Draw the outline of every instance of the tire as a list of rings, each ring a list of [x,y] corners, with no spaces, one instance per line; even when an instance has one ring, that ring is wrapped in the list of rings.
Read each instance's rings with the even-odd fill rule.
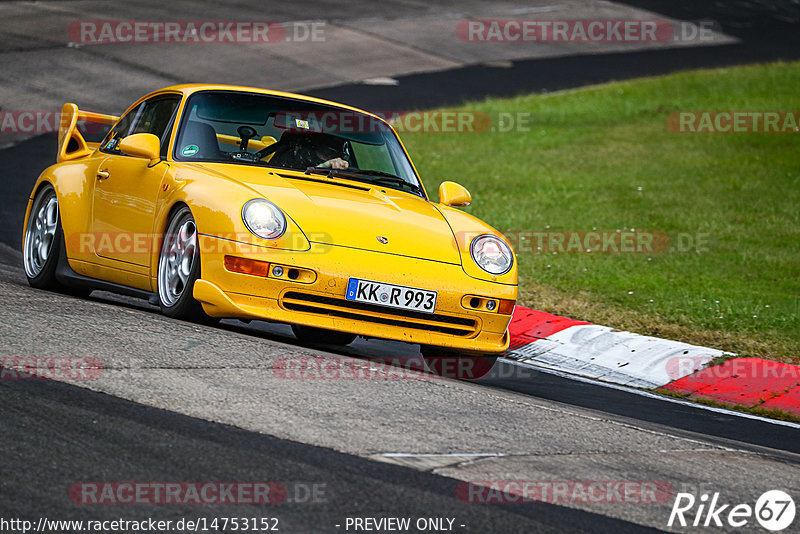
[[[343,332],[336,331],[313,327],[298,325],[292,325],[292,331],[300,342],[312,344],[320,344],[340,346],[346,346],[354,341],[357,335]]]
[[[191,211],[185,205],[176,209],[170,217],[164,236],[159,257],[157,275],[157,290],[160,308],[163,314],[173,318],[197,322],[212,323],[218,321],[205,314],[200,303],[193,298],[193,289],[195,281],[200,277],[200,255],[198,246],[197,229]]]
[[[25,272],[29,285],[35,288],[56,291],[64,289],[57,280],[55,275],[60,253],[62,249],[63,233],[61,228],[57,197],[52,186],[48,184],[40,189],[35,198],[28,219],[23,244],[23,259]]]
[[[471,355],[461,354],[436,347],[424,346],[421,349],[427,369],[438,376],[455,379],[474,380],[482,378],[489,374],[497,359],[498,355]]]

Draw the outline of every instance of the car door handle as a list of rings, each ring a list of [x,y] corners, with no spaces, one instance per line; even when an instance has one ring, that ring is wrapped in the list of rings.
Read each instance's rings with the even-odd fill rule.
[[[102,180],[108,179],[110,175],[111,174],[107,171],[106,171],[101,170],[97,171],[97,179]]]

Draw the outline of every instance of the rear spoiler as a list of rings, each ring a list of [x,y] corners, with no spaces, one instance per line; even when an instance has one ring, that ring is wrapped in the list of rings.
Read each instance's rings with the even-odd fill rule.
[[[99,143],[87,143],[78,128],[78,122],[86,122],[95,124],[112,125],[116,123],[119,117],[92,112],[79,110],[76,104],[70,103],[65,103],[62,108],[58,133],[58,142],[57,161],[59,162],[77,159],[89,155],[98,147]]]

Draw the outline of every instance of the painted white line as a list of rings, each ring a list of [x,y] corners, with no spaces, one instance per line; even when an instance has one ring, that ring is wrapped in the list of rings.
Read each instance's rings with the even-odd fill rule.
[[[375,77],[373,78],[369,78],[362,80],[362,83],[366,85],[394,86],[400,85],[397,79],[390,77]]]
[[[529,7],[512,9],[501,11],[502,14],[507,15],[519,15],[535,13],[544,13],[563,10],[567,6],[561,5],[545,5],[547,6]]]
[[[757,415],[724,408],[716,407],[658,394],[648,391],[627,386],[584,377],[546,367],[542,367],[530,362],[518,361],[502,357],[500,360],[511,365],[538,370],[538,371],[568,379],[635,394],[658,400],[737,417],[755,420],[776,425],[800,429],[800,424],[792,422],[762,417]]]

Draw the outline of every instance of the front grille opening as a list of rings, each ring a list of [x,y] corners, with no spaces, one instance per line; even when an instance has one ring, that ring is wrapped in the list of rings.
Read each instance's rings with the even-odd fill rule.
[[[287,310],[326,315],[420,330],[431,331],[462,337],[475,334],[477,325],[474,319],[437,314],[432,314],[392,308],[319,295],[296,292],[288,292],[283,296],[282,304]]]

